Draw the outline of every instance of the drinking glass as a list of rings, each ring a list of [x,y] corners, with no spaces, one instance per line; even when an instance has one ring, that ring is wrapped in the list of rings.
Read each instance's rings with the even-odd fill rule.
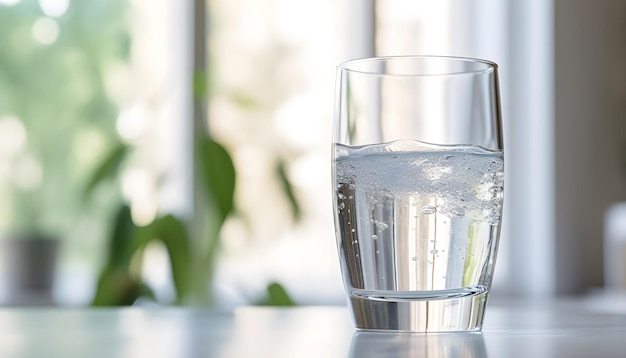
[[[504,176],[504,162],[497,65],[493,62],[477,59],[450,57],[412,56],[371,58],[349,61],[338,66],[337,77],[332,162],[333,166],[335,229],[341,267],[348,304],[357,330],[424,332],[479,331],[482,327],[485,307],[491,284],[501,225]]]

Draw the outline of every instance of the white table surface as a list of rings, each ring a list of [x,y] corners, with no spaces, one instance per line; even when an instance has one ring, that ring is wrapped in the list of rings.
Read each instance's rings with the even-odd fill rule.
[[[603,304],[595,305],[573,301],[539,304],[489,304],[483,333],[465,334],[400,334],[356,333],[352,326],[347,309],[343,307],[325,307],[279,308],[247,307],[228,312],[184,308],[67,309],[0,308],[0,357],[272,357],[477,357],[626,357],[626,313],[610,313]]]

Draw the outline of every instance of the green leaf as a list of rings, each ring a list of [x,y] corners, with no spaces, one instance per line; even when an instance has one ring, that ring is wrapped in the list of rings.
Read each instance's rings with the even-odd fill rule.
[[[234,205],[235,179],[236,180],[234,165],[230,156],[223,146],[210,138],[203,138],[200,143],[200,150],[198,157],[199,163],[209,198],[213,202],[213,206],[217,213],[217,217],[219,221],[216,225],[220,226],[233,209]]]
[[[281,186],[288,200],[291,207],[293,218],[297,221],[301,219],[301,208],[296,197],[294,193],[293,187],[287,176],[284,161],[280,160],[276,168],[277,174],[279,178]]]
[[[107,267],[113,269],[126,269],[129,267],[132,256],[135,250],[134,247],[134,237],[137,228],[132,220],[130,208],[126,205],[122,205],[116,214],[113,228],[109,242],[109,247]]]
[[[92,306],[123,306],[132,305],[139,297],[147,297],[153,299],[155,297],[151,289],[137,278],[133,278],[127,271],[121,270],[105,270],[102,274],[99,279],[95,296],[92,302]]]
[[[289,295],[283,287],[279,283],[273,282],[268,285],[267,290],[267,297],[263,300],[257,303],[258,305],[271,306],[296,306],[296,303],[291,299]]]
[[[120,142],[117,146],[112,149],[93,173],[84,189],[83,194],[84,198],[88,197],[99,184],[115,177],[119,174],[119,170],[129,150],[128,146]]]
[[[200,169],[198,181],[199,186],[197,195],[201,195],[206,201],[207,218],[197,218],[199,226],[198,234],[202,242],[194,255],[197,259],[193,269],[198,271],[198,275],[194,275],[192,287],[193,292],[191,297],[195,304],[203,305],[210,304],[210,295],[206,290],[206,285],[211,276],[214,269],[221,228],[229,214],[233,211],[236,176],[232,160],[225,148],[209,137],[202,137],[197,143],[196,160]]]
[[[109,240],[108,254],[106,265],[101,273],[99,277],[95,295],[92,305],[101,306],[129,305],[145,293],[142,282],[130,272],[130,267],[131,259],[135,250],[135,235],[138,230],[132,220],[130,209],[127,205],[122,205],[116,213],[111,234]]]
[[[186,297],[190,293],[191,285],[191,256],[190,239],[183,223],[178,219],[170,214],[156,219],[153,223],[140,229],[139,239],[137,243],[137,248],[145,246],[150,240],[157,239],[162,241],[168,251],[172,273],[173,282],[176,289],[178,304],[182,303]]]
[[[109,251],[107,264],[99,278],[97,289],[93,304],[98,306],[127,305],[132,304],[138,297],[146,297],[154,299],[154,295],[148,286],[143,283],[131,269],[131,261],[134,254],[139,252],[152,240],[161,240],[168,251],[174,284],[177,293],[178,303],[182,302],[190,290],[191,280],[191,258],[190,241],[184,226],[178,219],[171,215],[158,218],[149,225],[144,227],[136,227],[132,220],[129,206],[123,205],[116,214],[114,226],[109,242]]]

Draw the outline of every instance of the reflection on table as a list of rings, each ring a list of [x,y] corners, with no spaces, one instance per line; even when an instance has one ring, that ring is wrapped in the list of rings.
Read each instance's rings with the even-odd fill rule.
[[[487,351],[482,333],[461,333],[427,334],[391,333],[373,332],[357,332],[353,336],[350,352],[350,358],[373,357],[401,357],[414,358],[421,357],[444,358],[470,358],[487,357]]]

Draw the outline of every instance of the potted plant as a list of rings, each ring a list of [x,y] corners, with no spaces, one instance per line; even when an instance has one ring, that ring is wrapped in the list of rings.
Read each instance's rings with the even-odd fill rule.
[[[54,305],[53,291],[56,275],[56,269],[60,244],[59,240],[38,232],[32,231],[7,234],[1,242],[2,250],[2,262],[5,275],[5,296],[2,304],[9,305],[29,306],[36,305]]]
[[[3,304],[16,306],[53,305],[54,301],[53,292],[56,276],[58,260],[61,242],[55,235],[51,235],[49,231],[44,230],[38,210],[33,202],[37,196],[17,189],[14,192],[14,221],[9,229],[3,234],[0,242],[2,267],[5,274],[4,279],[4,294]]]

